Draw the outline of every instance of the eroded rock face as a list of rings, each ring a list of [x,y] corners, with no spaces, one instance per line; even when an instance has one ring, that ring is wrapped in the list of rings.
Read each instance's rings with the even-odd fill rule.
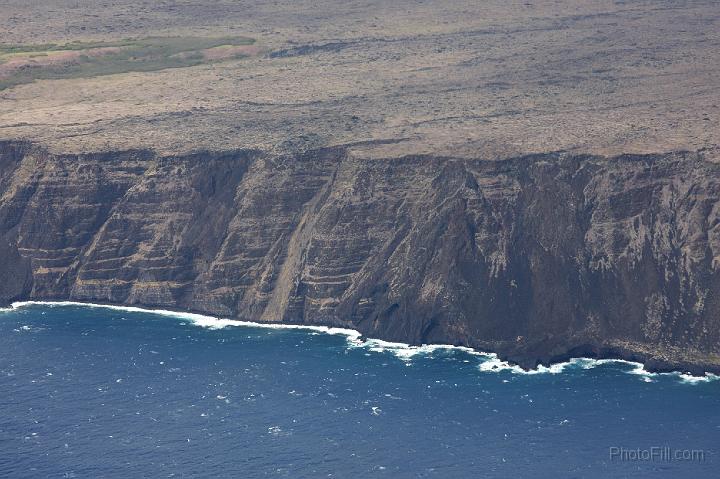
[[[576,355],[615,356],[642,359],[659,368],[720,371],[720,167],[701,152],[612,158],[550,154],[496,161],[425,157],[377,160],[355,158],[339,147],[282,156],[258,151],[238,151],[163,158],[148,151],[109,152],[95,155],[54,156],[25,143],[1,143],[0,148],[0,244],[3,285],[0,298],[67,299],[177,308],[251,320],[341,325],[356,328],[369,336],[414,343],[433,342],[461,344],[494,351],[527,367]]]

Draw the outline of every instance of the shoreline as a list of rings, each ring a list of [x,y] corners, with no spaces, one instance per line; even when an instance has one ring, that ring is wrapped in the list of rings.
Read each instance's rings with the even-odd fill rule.
[[[328,326],[248,321],[222,318],[205,314],[163,309],[155,309],[132,306],[74,301],[48,301],[31,300],[11,302],[10,307],[0,308],[0,311],[11,311],[34,305],[43,306],[73,306],[153,314],[192,321],[197,326],[212,329],[223,329],[227,327],[250,327],[270,329],[286,329],[311,331],[324,334],[345,336],[351,347],[367,347],[370,351],[379,352],[389,351],[403,361],[410,361],[415,355],[445,349],[462,351],[470,355],[483,357],[487,360],[479,364],[478,369],[484,372],[501,372],[505,371],[515,374],[529,375],[562,373],[569,366],[578,366],[585,370],[606,364],[614,363],[628,365],[634,368],[626,373],[642,376],[646,382],[651,382],[654,377],[676,377],[685,383],[692,384],[720,380],[720,376],[706,371],[704,375],[695,375],[680,370],[657,372],[647,370],[642,362],[616,358],[571,357],[565,360],[546,365],[539,365],[534,369],[526,369],[509,361],[501,359],[496,352],[480,351],[469,347],[446,344],[430,344],[414,345],[398,342],[392,342],[374,338],[368,338],[355,329]]]

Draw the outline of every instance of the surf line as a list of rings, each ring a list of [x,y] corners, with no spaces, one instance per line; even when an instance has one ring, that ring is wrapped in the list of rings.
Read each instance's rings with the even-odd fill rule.
[[[428,354],[438,350],[454,350],[485,359],[479,364],[478,369],[484,372],[506,372],[525,375],[548,374],[558,374],[563,372],[569,367],[578,367],[584,369],[589,369],[606,364],[621,364],[633,366],[627,373],[642,376],[645,381],[652,382],[654,378],[666,376],[676,377],[685,383],[690,384],[720,380],[720,376],[706,372],[704,376],[696,376],[678,371],[658,373],[647,371],[643,363],[619,359],[573,358],[567,361],[546,366],[540,365],[535,369],[527,370],[500,359],[496,353],[479,351],[468,347],[443,344],[432,344],[415,346],[406,343],[392,342],[364,337],[359,331],[350,328],[280,323],[259,322],[228,319],[195,313],[117,305],[72,301],[23,301],[11,303],[11,308],[4,308],[7,311],[35,305],[53,307],[71,306],[106,309],[150,314],[188,320],[197,326],[212,329],[222,329],[228,327],[246,327],[272,329],[302,330],[333,335],[341,335],[346,337],[349,345],[354,348],[363,348],[375,352],[388,352],[400,359],[409,362],[415,355]]]

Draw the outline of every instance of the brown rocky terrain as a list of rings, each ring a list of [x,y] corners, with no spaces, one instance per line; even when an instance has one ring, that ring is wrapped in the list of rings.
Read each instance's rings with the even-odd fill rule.
[[[0,299],[67,299],[176,308],[260,321],[280,321],[351,326],[370,336],[403,341],[456,343],[496,352],[527,367],[579,355],[637,358],[656,368],[720,372],[720,83],[720,5],[713,1],[374,1],[358,4],[339,2],[52,2],[42,5],[10,0],[0,7],[0,41],[7,46],[122,41],[134,38],[253,38],[253,55],[213,54],[212,62],[159,70],[80,74],[73,78],[41,79],[0,90]]]

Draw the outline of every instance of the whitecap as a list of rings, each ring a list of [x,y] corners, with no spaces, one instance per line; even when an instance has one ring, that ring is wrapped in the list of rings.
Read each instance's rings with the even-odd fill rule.
[[[286,436],[290,435],[290,432],[287,432],[283,430],[280,426],[270,426],[272,427],[268,427],[268,434],[269,434],[276,437],[282,436]]]
[[[44,330],[45,328],[40,327],[36,327],[28,325],[24,325],[17,328],[13,329],[14,332],[39,332]]]

